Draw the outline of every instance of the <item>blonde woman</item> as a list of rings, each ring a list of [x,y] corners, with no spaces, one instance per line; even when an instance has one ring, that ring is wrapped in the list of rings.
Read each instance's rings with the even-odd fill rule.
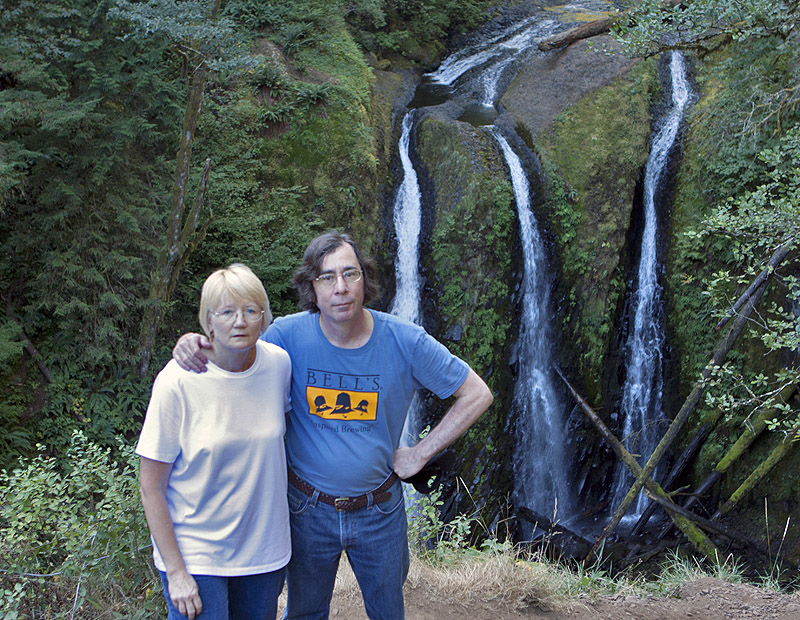
[[[171,360],[157,376],[136,451],[141,456],[140,481],[142,502],[154,545],[154,562],[160,573],[171,620],[247,620],[275,618],[277,601],[284,579],[284,569],[291,555],[287,493],[287,472],[284,448],[285,414],[290,408],[291,361],[283,348],[258,340],[272,320],[267,294],[260,280],[245,265],[235,264],[212,273],[202,287],[199,321],[210,342],[208,372],[199,374],[183,370]]]

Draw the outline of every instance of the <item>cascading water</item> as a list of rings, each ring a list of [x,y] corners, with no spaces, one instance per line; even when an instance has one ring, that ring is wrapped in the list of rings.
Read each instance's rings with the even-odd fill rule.
[[[411,134],[414,127],[415,109],[411,109],[403,118],[398,148],[403,172],[403,179],[395,196],[393,215],[398,250],[395,265],[396,291],[390,312],[413,322],[420,322],[420,315],[419,238],[421,227],[421,194],[416,173],[409,153]],[[492,105],[502,70],[519,54],[553,32],[557,24],[551,20],[538,22],[529,19],[472,47],[455,53],[444,60],[438,70],[426,75],[427,82],[451,87],[466,73],[476,68],[481,68],[480,83],[484,90],[483,105]],[[416,395],[407,415],[401,441],[406,445],[416,443],[420,430],[420,398]]]
[[[519,435],[514,457],[515,500],[520,505],[550,517],[557,508],[559,520],[574,515],[574,500],[570,485],[566,453],[565,409],[555,385],[550,328],[549,303],[550,281],[543,244],[530,208],[529,184],[522,164],[499,131],[493,128],[493,133],[506,156],[517,201],[525,260],[523,315],[521,331],[517,343],[518,374],[514,399],[519,428]],[[437,70],[425,75],[410,107],[415,108],[442,103],[448,98],[457,99],[466,105],[461,120],[468,120],[470,105],[487,111],[471,116],[485,125],[492,123],[497,114],[494,106],[499,97],[500,84],[505,70],[525,54],[535,50],[538,42],[568,26],[542,14],[518,23],[498,34],[488,37],[447,57]],[[413,321],[420,320],[418,254],[418,241],[422,203],[417,177],[409,155],[409,145],[416,114],[413,108],[403,119],[399,149],[404,177],[394,201],[394,219],[398,250],[395,272],[397,293],[391,308],[392,313]],[[404,429],[404,442],[415,443],[419,429],[419,406],[416,398]],[[586,7],[575,3],[574,12],[581,12]]]
[[[500,34],[464,50],[457,52],[445,59],[437,70],[426,75],[425,79],[432,83],[451,86],[475,68],[479,73],[477,77],[478,87],[482,92],[481,105],[492,108],[497,98],[499,82],[505,69],[522,53],[535,47],[539,41],[553,34],[560,25],[557,21],[546,19],[527,19]]]
[[[508,165],[517,207],[524,260],[522,319],[517,345],[518,371],[514,391],[514,404],[517,422],[517,442],[514,466],[516,503],[549,517],[568,518],[574,515],[572,491],[568,477],[568,464],[565,452],[566,438],[564,407],[557,389],[552,356],[553,343],[549,309],[551,280],[546,270],[547,264],[545,250],[530,204],[530,186],[520,159],[497,129],[492,127],[492,133],[500,145]]]
[[[625,348],[626,360],[626,378],[624,382],[620,409],[623,420],[623,442],[628,450],[642,456],[638,459],[642,464],[649,458],[660,439],[659,427],[665,419],[663,408],[663,372],[664,336],[662,292],[659,277],[662,266],[658,242],[656,196],[664,177],[670,151],[675,144],[684,113],[691,96],[683,56],[678,52],[672,52],[670,66],[672,89],[672,103],[668,113],[653,140],[645,171],[643,198],[644,214],[644,225],[635,291],[633,295],[631,310],[633,318]],[[613,494],[613,506],[619,505],[633,482],[630,472],[619,464]],[[646,500],[641,493],[626,518],[638,518],[646,507]]]
[[[419,317],[419,293],[420,281],[418,267],[418,256],[419,236],[421,228],[421,195],[415,170],[411,161],[409,150],[410,135],[414,122],[414,111],[412,110],[403,118],[399,146],[399,152],[404,176],[395,198],[393,216],[397,241],[397,253],[395,265],[396,292],[391,309],[391,313],[412,322],[417,322]]]
[[[403,173],[403,179],[395,197],[393,215],[397,245],[397,253],[395,265],[396,293],[390,310],[392,314],[413,322],[419,322],[420,310],[420,281],[418,265],[419,261],[419,236],[421,228],[421,196],[416,173],[410,157],[410,138],[414,123],[414,109],[405,115],[402,122],[399,150]],[[401,440],[402,445],[414,445],[419,435],[419,417],[420,401],[418,393],[413,400],[406,418]]]

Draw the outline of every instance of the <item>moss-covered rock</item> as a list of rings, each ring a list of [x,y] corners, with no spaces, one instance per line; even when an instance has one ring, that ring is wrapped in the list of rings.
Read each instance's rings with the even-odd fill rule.
[[[510,461],[489,456],[510,453],[505,430],[513,391],[507,365],[510,347],[514,340],[512,292],[511,287],[515,262],[513,255],[516,221],[512,190],[492,136],[465,123],[429,116],[418,125],[417,138],[421,186],[433,208],[425,227],[428,231],[423,253],[424,294],[422,299],[427,317],[432,317],[430,328],[449,349],[464,359],[487,380],[495,396],[495,402],[459,445],[465,451],[463,477],[471,481],[471,490],[495,507],[503,502],[510,485]]]
[[[566,341],[576,345],[561,353],[566,364],[582,377],[587,398],[594,403],[602,402],[602,377],[614,339],[613,328],[625,288],[628,249],[627,244],[638,180],[647,158],[650,129],[650,102],[657,88],[652,63],[639,63],[613,82],[591,93],[559,114],[538,135],[535,146],[543,163],[547,186],[544,208],[551,226],[562,277],[558,289],[562,314],[562,328]]]

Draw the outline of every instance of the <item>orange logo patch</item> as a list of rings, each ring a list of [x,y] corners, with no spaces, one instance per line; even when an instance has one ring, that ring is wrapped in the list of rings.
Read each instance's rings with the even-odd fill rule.
[[[307,386],[306,395],[310,414],[326,419],[366,421],[376,420],[378,392],[357,392],[342,390],[330,389]]]

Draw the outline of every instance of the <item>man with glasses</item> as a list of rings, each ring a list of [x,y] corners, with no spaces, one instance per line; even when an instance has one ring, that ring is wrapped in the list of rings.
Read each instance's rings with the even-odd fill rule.
[[[332,230],[311,241],[294,278],[303,312],[276,319],[264,338],[288,351],[292,361],[291,411],[285,439],[289,468],[289,498],[293,549],[287,577],[288,595],[286,618],[327,619],[338,563],[344,550],[360,586],[368,616],[375,620],[404,619],[402,587],[408,571],[409,559],[405,510],[400,480],[416,475],[430,459],[457,439],[488,407],[494,399],[485,383],[465,362],[456,357],[420,327],[396,317],[363,307],[380,295],[374,264],[349,235]],[[424,387],[442,398],[455,397],[452,405],[438,425],[413,447],[399,447],[404,421],[416,389]],[[190,333],[181,337],[173,352],[177,362],[186,369],[204,371],[203,338]]]

